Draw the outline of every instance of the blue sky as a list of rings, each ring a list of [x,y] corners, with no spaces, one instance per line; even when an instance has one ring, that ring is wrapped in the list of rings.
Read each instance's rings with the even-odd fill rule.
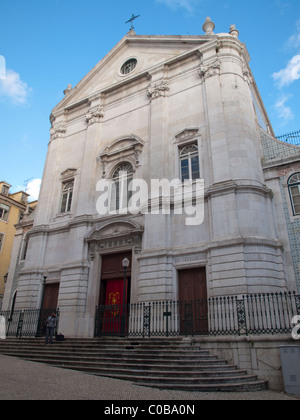
[[[240,40],[246,44],[251,57],[251,67],[276,134],[280,135],[300,128],[300,0],[253,0],[249,2],[238,0],[111,0],[11,0],[7,2],[1,0],[0,55],[6,59],[6,79],[1,79],[1,58],[0,63],[0,178],[12,184],[14,191],[23,187],[26,180],[34,197],[42,176],[49,138],[50,123],[49,118],[52,109],[63,97],[63,91],[70,82],[74,87],[100,59],[114,47],[131,27],[124,22],[130,18],[133,12],[142,16],[135,22],[136,34],[203,35],[202,26],[206,17],[210,16],[216,25],[215,33],[228,32],[231,24],[235,24],[240,33]]]

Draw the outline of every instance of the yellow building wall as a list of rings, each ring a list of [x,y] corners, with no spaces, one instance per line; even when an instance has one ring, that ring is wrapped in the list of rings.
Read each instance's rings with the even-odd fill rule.
[[[12,248],[13,248],[14,237],[16,233],[15,225],[19,223],[20,217],[21,212],[25,212],[26,206],[24,202],[22,202],[22,192],[14,194],[11,194],[7,197],[4,198],[8,200],[3,201],[3,196],[0,196],[0,202],[9,206],[10,208],[7,222],[0,219],[0,233],[4,234],[4,242],[2,248],[0,252],[0,297],[4,294],[4,290],[5,286],[4,281],[4,276],[8,273],[11,257]]]

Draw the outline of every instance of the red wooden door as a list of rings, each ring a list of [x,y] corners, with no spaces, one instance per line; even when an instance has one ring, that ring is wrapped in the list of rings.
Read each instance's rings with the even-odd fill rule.
[[[121,332],[122,322],[125,322],[125,332],[127,332],[128,326],[128,305],[130,302],[130,290],[131,268],[131,264],[132,253],[112,254],[102,257],[101,283],[99,305],[103,307],[102,332],[108,334],[116,335]],[[126,271],[126,283],[124,288],[124,269],[122,265],[123,258],[129,259],[130,265]],[[125,297],[124,294],[124,290],[125,288]]]
[[[192,269],[179,271],[179,289],[180,311],[180,324],[181,332],[187,335],[194,334],[205,334],[208,330],[208,304],[207,295],[206,272],[205,268],[198,268],[196,269]]]

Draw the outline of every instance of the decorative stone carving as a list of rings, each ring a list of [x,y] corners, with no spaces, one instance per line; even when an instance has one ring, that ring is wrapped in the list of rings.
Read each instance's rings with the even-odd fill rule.
[[[202,64],[199,69],[199,74],[203,82],[207,79],[214,76],[220,76],[221,64],[220,60],[216,59],[213,63],[206,65]]]
[[[245,81],[250,85],[253,83],[253,79],[250,72],[249,68],[247,64],[244,64],[243,69],[243,76]]]
[[[236,28],[236,25],[231,25],[230,28],[230,33],[229,31],[230,35],[231,35],[236,38],[238,38],[239,34],[239,32]]]
[[[63,136],[63,134],[65,134],[67,130],[67,124],[63,123],[62,123],[55,126],[53,126],[50,130],[51,141],[52,140],[54,140],[58,138]]]
[[[69,168],[67,170],[62,173],[61,174],[61,180],[65,181],[66,180],[71,179],[75,177],[77,173],[77,169]]]
[[[72,86],[70,83],[67,88],[67,90],[66,88],[63,92],[66,97],[72,90]]]
[[[168,81],[164,80],[161,80],[161,81],[151,84],[147,91],[147,96],[152,100],[162,96],[165,97],[167,92],[171,89],[169,89]]]
[[[90,260],[93,260],[97,251],[116,248],[120,249],[129,247],[134,249],[134,252],[138,255],[142,249],[142,243],[143,227],[134,222],[126,220],[120,220],[118,221],[112,221],[104,224],[99,228],[95,228],[86,239],[86,241],[89,245],[89,256]]]
[[[86,121],[89,127],[89,125],[91,125],[95,123],[99,123],[103,117],[104,115],[103,110],[99,105],[98,107],[91,109],[86,115]]]
[[[182,142],[187,140],[192,139],[198,136],[199,134],[199,130],[196,128],[189,128],[191,129],[186,129],[177,134],[175,137],[176,138],[178,142]]]
[[[143,141],[134,136],[127,137],[121,138],[113,142],[110,146],[106,147],[104,151],[100,154],[99,159],[101,161],[103,170],[102,177],[105,178],[107,173],[107,165],[111,163],[115,163],[115,161],[123,159],[129,159],[133,163],[136,168],[140,165],[140,157],[144,145]]]
[[[205,35],[212,35],[214,34],[215,24],[211,21],[210,17],[207,17],[203,26],[203,30],[205,33]]]

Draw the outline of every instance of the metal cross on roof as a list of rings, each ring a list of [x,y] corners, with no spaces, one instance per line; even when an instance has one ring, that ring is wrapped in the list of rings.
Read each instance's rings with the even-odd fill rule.
[[[133,13],[131,19],[130,19],[125,23],[128,24],[126,23],[131,23],[131,30],[134,30],[134,28],[133,24],[134,20],[135,20],[141,16],[139,15],[135,16]]]

